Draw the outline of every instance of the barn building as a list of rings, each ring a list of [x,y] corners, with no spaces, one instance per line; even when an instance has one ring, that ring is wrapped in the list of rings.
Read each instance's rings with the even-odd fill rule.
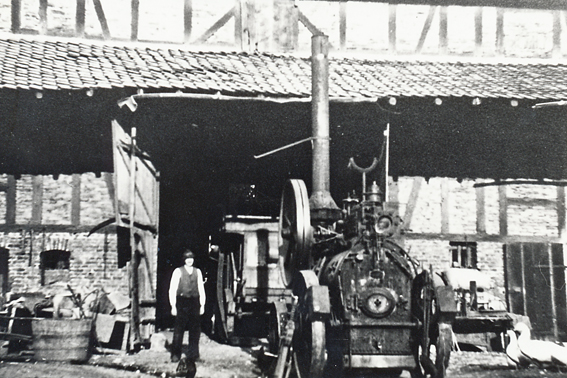
[[[167,310],[167,281],[184,245],[193,245],[201,255],[197,262],[205,265],[208,237],[219,228],[223,215],[241,212],[277,216],[281,191],[286,178],[302,178],[310,188],[311,150],[308,142],[265,157],[257,155],[311,137],[311,69],[309,53],[199,50],[186,46],[9,34],[0,39],[0,117],[3,129],[0,157],[0,207],[5,214],[1,227],[0,272],[2,292],[48,291],[53,284],[60,283],[128,293],[127,262],[132,250],[131,220],[140,236],[133,242],[140,253],[139,278],[143,283],[139,299]],[[567,294],[565,288],[566,168],[564,109],[560,105],[533,109],[536,104],[565,100],[567,64],[560,60],[422,56],[358,57],[331,54],[329,61],[331,156],[331,194],[337,203],[360,188],[360,175],[346,168],[350,157],[363,167],[381,155],[387,129],[389,133],[388,170],[379,169],[369,178],[380,184],[389,206],[395,207],[404,221],[402,241],[416,259],[438,271],[453,266],[478,268],[489,275],[494,295],[506,302],[510,311],[530,316],[535,332],[544,337],[567,338]],[[136,129],[138,181],[130,187],[128,153],[135,150],[129,136]],[[124,194],[133,186],[140,212],[132,218]],[[238,207],[238,194],[253,188],[254,206]],[[167,324],[167,311],[157,311],[158,323]]]

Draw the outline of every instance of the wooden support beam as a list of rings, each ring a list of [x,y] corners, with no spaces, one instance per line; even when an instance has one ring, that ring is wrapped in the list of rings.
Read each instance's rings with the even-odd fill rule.
[[[484,242],[504,244],[509,243],[562,243],[558,237],[546,235],[509,235],[503,236],[496,234],[465,234],[461,233],[457,234],[425,233],[416,233],[409,231],[405,231],[401,234],[404,240],[438,241],[467,242]]]
[[[558,235],[560,239],[567,237],[566,220],[566,202],[565,187],[557,186],[557,201],[556,205],[557,207],[558,231]]]
[[[503,55],[505,51],[504,46],[504,14],[505,10],[502,8],[497,8],[496,27],[496,55]]]
[[[396,28],[397,8],[397,4],[389,4],[388,7],[389,14],[388,17],[388,29],[389,51],[391,53],[396,53],[396,36],[397,32]]]
[[[448,21],[447,6],[441,6],[439,10],[439,53],[444,54],[448,54]]]
[[[81,174],[72,174],[72,189],[71,212],[71,224],[76,226],[80,225],[81,219],[81,211],[80,213],[81,207]]]
[[[76,5],[76,17],[75,32],[75,36],[80,38],[84,37],[85,33],[85,24],[86,4],[86,0],[77,0]]]
[[[131,0],[131,32],[130,39],[133,41],[137,41],[138,39],[139,25],[139,0]]]
[[[204,43],[217,31],[222,27],[234,16],[237,11],[236,7],[233,7],[227,12],[208,29],[196,40],[196,44]]]
[[[428,14],[423,27],[415,52],[417,53],[421,52],[422,49],[426,38],[432,24],[433,18],[435,14],[437,7],[438,6],[430,6],[429,9]]]
[[[99,22],[100,23],[103,35],[103,38],[107,40],[111,38],[110,31],[108,25],[102,5],[100,0],[93,0],[94,6]]]
[[[449,199],[449,185],[448,178],[443,178],[441,182],[441,233],[446,234],[450,232],[449,227],[450,208]]]
[[[498,186],[499,202],[499,218],[500,236],[504,236],[508,235],[508,224],[507,211],[508,207],[507,190],[507,186]]]
[[[357,0],[361,2],[416,5],[423,5],[425,4],[441,6],[450,6],[473,7],[481,6],[482,7],[498,7],[520,9],[528,9],[532,10],[536,9],[547,10],[562,10],[567,9],[567,0],[550,0],[546,1],[538,0],[426,0],[428,1],[420,0]],[[345,0],[325,0],[328,2],[336,2],[343,1]]]
[[[299,20],[311,33],[311,34],[316,36],[319,35],[324,35],[324,34],[321,30],[317,28],[315,24],[313,24],[300,10],[298,14],[299,16]],[[330,48],[330,43],[329,46]]]
[[[294,3],[287,0],[273,0],[274,12],[274,24],[272,38],[274,42],[274,46],[277,50],[286,52],[296,50],[298,45],[298,33],[299,27],[298,14],[298,10]]]
[[[561,57],[561,26],[560,11],[556,10],[552,12],[553,16],[553,38],[552,57],[555,58]]]
[[[475,187],[476,197],[476,229],[477,233],[482,234],[486,234],[486,222],[485,199],[485,191],[484,187]]]
[[[193,9],[193,4],[192,0],[184,0],[184,41],[186,44],[190,42],[191,38],[192,31]]]
[[[414,211],[416,207],[419,194],[424,178],[420,177],[414,177],[412,187],[406,208],[404,216],[404,230],[411,230],[411,224]]]
[[[556,200],[553,200],[541,198],[507,198],[507,202],[508,206],[515,206],[532,207],[555,208],[557,203]]]
[[[483,54],[483,7],[476,7],[475,10],[475,50],[474,52],[475,56],[482,56]]]
[[[242,36],[243,32],[243,6],[242,2],[245,0],[238,0],[235,6],[232,10],[233,12],[232,14],[235,20],[234,24],[235,28],[234,32],[235,34],[235,44],[239,49],[243,50],[243,40]]]
[[[13,175],[8,175],[7,181],[8,183],[8,187],[6,193],[6,225],[14,225],[16,221],[16,189],[17,181]]]
[[[553,260],[553,248],[551,243],[547,243],[547,248],[549,268],[549,288],[551,293],[550,298],[550,303],[553,333],[556,340],[559,338],[559,333],[557,317],[556,296],[557,291],[556,288],[554,267]],[[565,285],[565,281],[560,284],[561,287]]]
[[[45,35],[47,34],[48,29],[47,18],[47,14],[48,0],[40,0],[39,3],[39,14],[38,12],[40,27],[40,34]]]
[[[42,212],[43,190],[43,176],[37,175],[32,177],[32,207],[31,218],[30,223],[35,225],[42,224]]]
[[[339,22],[340,44],[340,50],[344,50],[346,49],[347,27],[347,2],[342,0],[339,4],[340,8],[339,9]]]
[[[11,32],[14,33],[20,33],[21,27],[21,0],[11,0]]]

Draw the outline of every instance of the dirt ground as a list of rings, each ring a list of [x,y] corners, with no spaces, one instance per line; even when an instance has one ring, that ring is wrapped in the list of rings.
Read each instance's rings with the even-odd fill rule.
[[[175,376],[176,364],[171,362],[168,351],[147,349],[134,354],[110,353],[93,355],[87,364],[77,365],[62,363],[51,363],[28,361],[0,361],[0,377],[37,378],[49,377],[66,378],[104,378],[108,377],[121,378],[142,378],[157,377],[166,378]],[[220,344],[203,335],[200,342],[201,359],[197,364],[197,378],[257,378],[263,376],[256,357],[258,347],[239,347]],[[519,370],[509,366],[505,354],[493,352],[452,352],[448,373],[448,377],[471,378],[533,378],[537,377],[550,378],[567,377],[567,372],[540,369],[535,367]],[[408,378],[410,373],[404,372],[401,377]]]

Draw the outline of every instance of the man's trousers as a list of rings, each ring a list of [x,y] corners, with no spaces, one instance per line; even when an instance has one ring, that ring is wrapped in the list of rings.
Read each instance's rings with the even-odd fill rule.
[[[177,301],[176,305],[177,311],[177,315],[175,321],[174,329],[171,352],[171,355],[179,357],[181,356],[183,337],[185,330],[189,330],[189,347],[187,357],[195,362],[199,357],[200,320],[200,304],[198,296],[189,298],[183,297],[177,297]]]

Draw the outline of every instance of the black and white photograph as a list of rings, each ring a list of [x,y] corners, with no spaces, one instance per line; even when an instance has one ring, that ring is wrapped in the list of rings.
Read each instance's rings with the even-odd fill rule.
[[[567,0],[0,0],[0,377],[48,378],[387,378],[557,378],[567,376]]]

